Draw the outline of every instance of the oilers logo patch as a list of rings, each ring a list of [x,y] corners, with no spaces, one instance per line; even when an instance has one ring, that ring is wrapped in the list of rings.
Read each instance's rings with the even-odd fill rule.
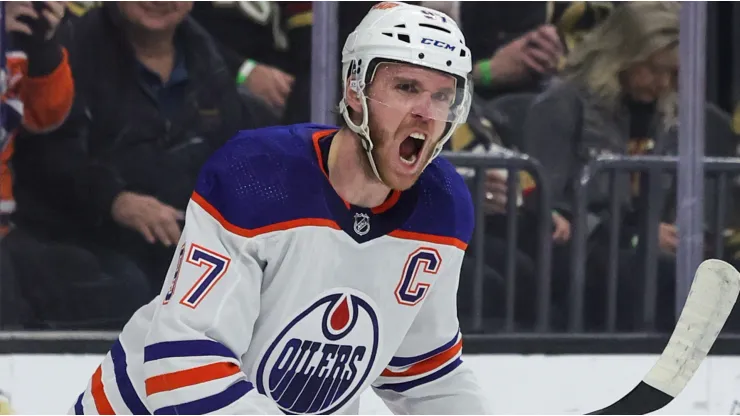
[[[351,289],[336,289],[331,293],[325,294],[290,321],[269,346],[261,358],[256,377],[257,388],[260,393],[272,399],[282,411],[288,414],[326,414],[336,412],[356,397],[372,370],[377,354],[379,339],[379,323],[371,300],[359,292]]]

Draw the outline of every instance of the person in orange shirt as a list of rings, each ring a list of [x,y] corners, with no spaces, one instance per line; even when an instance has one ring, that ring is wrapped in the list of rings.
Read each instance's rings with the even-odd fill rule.
[[[0,57],[4,61],[3,72],[0,82],[2,86],[0,142],[2,149],[0,156],[0,228],[3,235],[7,232],[8,218],[15,208],[12,190],[12,172],[10,166],[15,136],[21,128],[37,133],[52,131],[63,123],[70,111],[74,96],[74,83],[67,57],[67,52],[56,39],[56,31],[66,12],[66,3],[55,1],[35,2],[25,1],[3,2],[4,26],[8,47]]]

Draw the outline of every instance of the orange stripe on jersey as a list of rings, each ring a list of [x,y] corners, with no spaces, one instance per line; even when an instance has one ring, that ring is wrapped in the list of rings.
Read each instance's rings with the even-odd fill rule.
[[[92,377],[91,386],[91,392],[98,414],[103,415],[116,415],[105,393],[102,381],[102,366],[99,366]]]
[[[319,141],[330,134],[338,131],[335,129],[331,129],[327,130],[323,130],[313,133],[312,139],[319,166],[327,179],[329,180],[328,171],[324,163],[323,157]],[[394,206],[399,200],[401,195],[401,191],[393,190],[390,196],[380,205],[371,209],[371,212],[376,215],[385,212]],[[344,203],[347,209],[350,209],[350,203],[337,194]]]
[[[382,373],[381,376],[388,377],[406,377],[419,375],[431,372],[436,369],[442,366],[460,352],[462,348],[462,338],[458,342],[447,350],[418,363],[401,372],[394,372],[386,368]]]
[[[199,367],[160,375],[149,378],[145,381],[146,391],[147,396],[162,392],[174,390],[180,388],[198,384],[231,376],[239,372],[241,368],[233,363],[221,362],[206,365]]]
[[[328,172],[326,167],[324,163],[323,157],[319,141],[330,134],[334,133],[338,130],[332,129],[327,130],[323,130],[313,133],[312,138],[313,144],[317,159],[318,164],[321,170],[325,177],[329,180]],[[345,200],[338,195],[343,202],[346,208],[350,209],[350,204]]]
[[[17,131],[9,132],[8,140],[0,155],[0,200],[5,201],[13,201],[13,181],[12,172],[9,165],[14,151],[14,142],[17,135]]]
[[[461,240],[453,237],[448,237],[422,233],[400,230],[394,230],[387,235],[402,239],[415,240],[444,245],[454,246],[462,250],[466,250],[467,244]]]
[[[74,97],[74,82],[68,60],[67,51],[63,47],[62,52],[62,62],[49,74],[42,77],[25,77],[22,81],[20,89],[20,96],[24,106],[23,118],[25,127],[35,132],[52,130],[63,123],[70,111]]]
[[[6,53],[6,60],[9,83],[8,88],[2,98],[4,102],[14,99],[19,99],[23,104],[23,124],[29,131],[38,132],[45,132],[53,130],[62,124],[70,112],[74,97],[74,83],[66,49],[62,48],[62,62],[49,74],[42,77],[27,77],[28,62],[25,53]],[[11,170],[8,166],[14,151],[13,143],[17,132],[10,131],[11,136],[0,157],[0,199],[4,202],[13,201],[13,195],[12,184],[13,178]]]
[[[386,211],[393,207],[399,200],[401,195],[401,191],[394,190],[386,201],[380,205],[371,209],[372,214],[381,214]]]
[[[306,226],[328,227],[337,230],[341,229],[339,225],[334,221],[321,218],[310,218],[290,220],[252,229],[243,228],[231,223],[222,216],[219,211],[201,196],[197,192],[193,192],[191,199],[207,212],[215,219],[226,229],[235,234],[246,237],[253,237],[275,231],[283,231]]]
[[[313,133],[312,138],[314,149],[316,153],[318,165],[323,173],[328,178],[327,170],[324,164],[322,152],[320,146],[319,141],[330,134],[337,132],[337,129],[330,129],[328,130],[323,130]]]

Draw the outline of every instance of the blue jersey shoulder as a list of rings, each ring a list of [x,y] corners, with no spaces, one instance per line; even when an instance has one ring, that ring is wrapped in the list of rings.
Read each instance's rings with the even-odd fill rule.
[[[471,194],[464,180],[451,163],[439,156],[428,166],[420,177],[417,185],[419,192],[418,206],[413,215],[404,226],[403,230],[453,238],[469,243],[474,228],[474,210]]]
[[[228,222],[241,228],[253,229],[295,219],[312,218],[327,218],[329,214],[321,196],[324,177],[316,156],[312,138],[315,133],[335,129],[338,127],[312,124],[286,125],[253,130],[241,131],[212,155],[202,168],[195,187],[195,192],[217,210]]]

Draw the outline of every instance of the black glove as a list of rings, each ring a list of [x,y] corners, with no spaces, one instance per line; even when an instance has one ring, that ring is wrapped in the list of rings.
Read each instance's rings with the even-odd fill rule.
[[[38,16],[35,20],[27,16],[21,16],[17,19],[26,24],[32,31],[32,35],[16,32],[10,32],[10,43],[13,48],[25,52],[28,60],[28,75],[31,77],[37,77],[50,74],[60,64],[62,57],[62,52],[61,47],[55,38],[46,39],[50,27],[49,23],[42,13],[46,8],[46,3],[42,1],[34,1],[32,4]]]
[[[46,4],[42,1],[32,2],[33,7],[39,17],[35,19],[24,15],[18,18],[19,21],[27,25],[32,31],[32,35],[28,35],[24,33],[13,33],[16,40],[24,44],[31,43],[43,43],[49,30],[49,23],[42,13],[46,8]]]

